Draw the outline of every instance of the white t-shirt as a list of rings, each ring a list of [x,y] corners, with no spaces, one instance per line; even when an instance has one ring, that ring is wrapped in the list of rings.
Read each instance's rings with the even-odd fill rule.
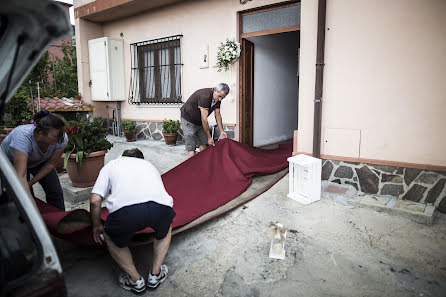
[[[107,200],[106,206],[110,213],[126,206],[153,201],[157,203],[171,207],[173,206],[173,199],[166,191],[160,175],[156,168],[149,162],[143,159],[132,157],[120,157],[107,163],[101,170],[94,186],[92,192],[101,196]],[[109,192],[111,192],[110,196],[106,198]]]

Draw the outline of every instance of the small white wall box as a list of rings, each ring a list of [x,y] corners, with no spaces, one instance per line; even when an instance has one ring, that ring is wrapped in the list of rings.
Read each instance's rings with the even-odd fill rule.
[[[302,154],[296,156],[288,158],[289,164],[289,192],[288,197],[306,205],[314,202],[320,200],[321,192],[321,168],[322,160]]]
[[[94,39],[88,41],[90,74],[90,81],[92,101],[122,101],[126,100],[125,95],[124,58],[123,47],[123,40],[106,37]]]

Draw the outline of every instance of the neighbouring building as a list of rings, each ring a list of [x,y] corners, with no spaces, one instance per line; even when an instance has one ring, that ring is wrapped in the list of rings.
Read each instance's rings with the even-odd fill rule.
[[[62,50],[62,44],[65,43],[70,45],[75,46],[75,28],[76,27],[72,26],[73,33],[72,36],[68,36],[61,40],[56,41],[51,44],[48,48],[48,51],[50,63],[49,81],[53,83],[54,77],[54,66],[56,62],[57,64],[57,58],[61,59],[65,56]],[[69,19],[69,9],[74,5],[60,1],[56,1],[63,9]],[[57,82],[56,80],[56,84],[57,86]]]
[[[323,159],[322,179],[352,185],[362,192],[397,197],[401,199],[434,204],[438,209],[446,211],[446,83],[446,0],[397,0],[393,1],[321,0],[286,1],[268,0],[179,0],[149,1],[127,0],[74,0],[79,82],[79,91],[84,101],[95,105],[95,115],[111,119],[115,115],[138,122],[138,138],[161,139],[160,124],[163,119],[180,119],[180,107],[195,90],[225,81],[231,88],[231,92],[221,105],[224,127],[235,140],[255,146],[264,146],[292,139],[294,130],[295,153],[312,154]],[[242,58],[227,72],[216,72],[216,54],[219,44],[229,38],[242,43]],[[102,55],[95,48],[101,41],[108,46]]]

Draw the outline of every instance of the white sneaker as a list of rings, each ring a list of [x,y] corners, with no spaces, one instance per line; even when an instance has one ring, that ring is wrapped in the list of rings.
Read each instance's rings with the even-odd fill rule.
[[[166,278],[168,273],[168,269],[166,265],[164,264],[160,266],[160,271],[159,275],[152,275],[151,272],[149,273],[148,278],[148,282],[147,287],[154,289],[156,289]]]
[[[129,291],[136,292],[134,293],[139,293],[143,292],[146,288],[145,281],[143,277],[139,277],[141,278],[135,282],[131,280],[130,276],[128,274],[124,273],[119,276],[119,283],[121,287]]]

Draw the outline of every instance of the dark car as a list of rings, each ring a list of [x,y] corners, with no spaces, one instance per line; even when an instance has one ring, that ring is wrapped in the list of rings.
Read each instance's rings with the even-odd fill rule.
[[[28,193],[13,167],[5,155],[0,151],[0,296],[66,296],[66,291],[62,268],[57,253],[47,229],[33,199]],[[70,33],[71,26],[64,11],[55,2],[42,0],[0,0],[0,116],[3,116],[5,104],[19,86],[52,41],[60,39]]]

